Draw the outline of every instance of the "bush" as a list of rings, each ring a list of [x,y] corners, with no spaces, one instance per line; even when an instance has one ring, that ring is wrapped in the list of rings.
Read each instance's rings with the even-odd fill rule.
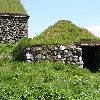
[[[16,44],[11,53],[12,57],[12,60],[17,61],[25,61],[25,49],[31,46],[31,39],[27,37],[25,37],[19,41],[18,44]]]

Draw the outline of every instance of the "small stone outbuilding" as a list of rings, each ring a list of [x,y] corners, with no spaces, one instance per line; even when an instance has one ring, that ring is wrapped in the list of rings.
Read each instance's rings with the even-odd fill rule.
[[[25,36],[29,35],[28,34],[28,21],[29,17],[26,12],[20,1],[21,0],[14,0],[8,1],[10,0],[6,1],[8,0],[0,0],[0,6],[1,4],[0,11],[0,43],[14,43],[18,41]]]
[[[72,45],[65,45],[67,46],[63,45],[35,45],[29,48],[27,48],[26,53],[26,61],[30,62],[34,61],[32,62],[39,60],[48,60],[57,61],[61,61],[68,64],[77,64],[80,68],[84,68],[83,67],[88,69],[93,72],[95,72],[99,70],[100,70],[100,41],[90,40],[88,40],[84,39],[86,40],[81,40],[81,43]]]

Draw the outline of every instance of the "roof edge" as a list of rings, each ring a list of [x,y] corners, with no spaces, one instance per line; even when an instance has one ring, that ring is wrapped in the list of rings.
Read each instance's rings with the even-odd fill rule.
[[[96,40],[88,39],[82,39],[80,44],[82,45],[80,46],[100,46],[100,40]]]
[[[26,14],[24,14],[12,13],[0,13],[0,17],[15,17],[22,18],[20,17],[28,18],[31,17]]]

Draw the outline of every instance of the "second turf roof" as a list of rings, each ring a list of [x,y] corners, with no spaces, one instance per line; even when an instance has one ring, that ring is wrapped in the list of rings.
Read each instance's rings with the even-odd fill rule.
[[[11,13],[15,14],[13,13],[18,14],[27,14],[26,11],[23,6],[20,0],[0,0],[0,13],[8,13],[13,14]]]

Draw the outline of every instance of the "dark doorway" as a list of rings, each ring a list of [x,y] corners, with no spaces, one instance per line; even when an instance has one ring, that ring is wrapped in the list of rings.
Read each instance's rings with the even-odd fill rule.
[[[93,72],[95,72],[99,70],[100,68],[100,46],[82,46],[82,58],[84,63],[84,67],[87,68]]]

